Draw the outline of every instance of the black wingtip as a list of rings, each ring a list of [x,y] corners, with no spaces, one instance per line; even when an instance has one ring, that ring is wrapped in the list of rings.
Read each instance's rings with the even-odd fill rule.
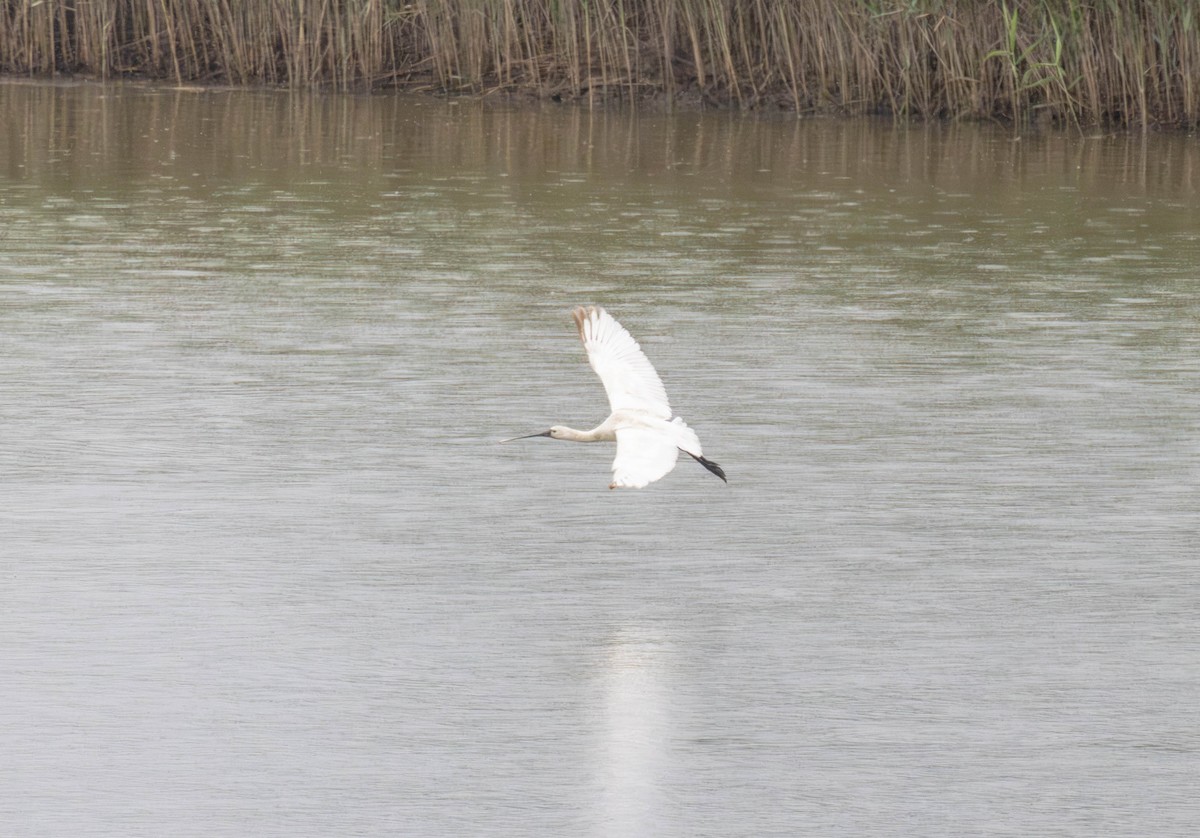
[[[699,456],[686,452],[709,471],[717,476],[727,484],[728,482],[725,473],[720,465],[702,456]]]

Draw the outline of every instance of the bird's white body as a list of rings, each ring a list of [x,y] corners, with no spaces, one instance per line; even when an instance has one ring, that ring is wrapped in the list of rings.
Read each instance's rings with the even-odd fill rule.
[[[579,442],[617,442],[617,454],[612,467],[614,477],[609,488],[641,488],[663,477],[675,467],[681,449],[725,481],[725,475],[719,466],[704,458],[698,436],[680,417],[673,417],[661,379],[628,331],[600,307],[579,307],[572,312],[591,365],[603,383],[612,409],[610,416],[593,430],[581,431],[563,426],[554,426],[548,431],[533,435]]]
[[[579,431],[563,426],[553,426],[549,435],[553,438],[581,442],[618,442],[618,452],[613,464],[613,480],[609,488],[641,488],[670,472],[676,464],[679,449],[697,458],[703,457],[697,434],[679,418],[669,421],[643,411],[633,410],[615,411],[600,425],[589,431]]]

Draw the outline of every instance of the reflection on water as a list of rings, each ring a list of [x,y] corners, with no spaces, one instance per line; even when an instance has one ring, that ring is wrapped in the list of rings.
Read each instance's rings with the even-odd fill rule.
[[[187,191],[226,190],[248,176],[288,190],[314,189],[328,199],[384,177],[410,175],[443,185],[427,197],[462,197],[462,184],[502,176],[517,195],[522,186],[538,192],[599,180],[627,185],[651,176],[676,185],[704,175],[721,177],[720,200],[757,194],[764,185],[795,194],[797,187],[851,175],[862,178],[829,197],[870,193],[907,184],[926,190],[983,188],[993,197],[1020,197],[1033,188],[1078,188],[1082,200],[1151,197],[1158,201],[1194,197],[1200,176],[1194,142],[1185,135],[1034,133],[1022,136],[969,124],[901,126],[858,120],[803,120],[790,115],[749,120],[731,113],[634,116],[553,106],[514,107],[467,100],[436,100],[398,96],[359,96],[103,85],[31,85],[7,81],[0,97],[7,178],[72,189],[127,188],[130,173],[149,180],[179,175]],[[338,205],[341,210],[371,211],[370,200]]]
[[[23,834],[722,835],[1189,834],[1194,824],[1200,589],[1194,579],[1200,426],[1197,147],[1188,137],[1024,135],[970,125],[897,128],[869,122],[749,120],[731,114],[637,115],[410,99],[7,82],[0,86],[0,515],[6,578],[0,598],[3,667],[0,818]],[[605,303],[639,338],[730,484],[684,467],[645,492],[608,492],[609,448],[551,443],[497,447],[493,441],[553,422],[587,427],[607,411],[568,318],[571,305]]]
[[[601,669],[605,692],[605,728],[598,774],[603,784],[603,805],[600,835],[627,835],[671,831],[665,780],[673,747],[671,696],[665,682],[670,664],[665,644],[651,640],[641,640],[635,637],[616,637],[609,646]]]

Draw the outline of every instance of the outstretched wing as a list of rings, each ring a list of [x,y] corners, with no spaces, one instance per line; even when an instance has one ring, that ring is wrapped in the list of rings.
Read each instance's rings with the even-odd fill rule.
[[[606,390],[612,411],[627,409],[644,411],[664,419],[671,419],[671,410],[662,381],[629,332],[601,307],[577,307],[573,312],[590,364],[600,378]],[[665,470],[654,478],[661,477]]]
[[[635,427],[616,430],[617,452],[613,464],[613,478],[610,488],[641,488],[663,477],[675,467],[679,450],[669,437],[655,430]]]

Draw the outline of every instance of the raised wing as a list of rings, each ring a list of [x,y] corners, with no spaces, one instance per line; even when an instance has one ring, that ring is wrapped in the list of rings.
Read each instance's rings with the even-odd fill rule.
[[[662,381],[629,332],[601,307],[577,307],[573,312],[590,364],[603,383],[613,412],[624,409],[645,411],[663,419],[671,419],[671,410]],[[665,471],[651,479],[660,478]]]
[[[646,428],[623,428],[616,431],[617,453],[613,463],[613,478],[610,488],[641,488],[663,477],[675,467],[679,450],[671,438],[657,431]]]

